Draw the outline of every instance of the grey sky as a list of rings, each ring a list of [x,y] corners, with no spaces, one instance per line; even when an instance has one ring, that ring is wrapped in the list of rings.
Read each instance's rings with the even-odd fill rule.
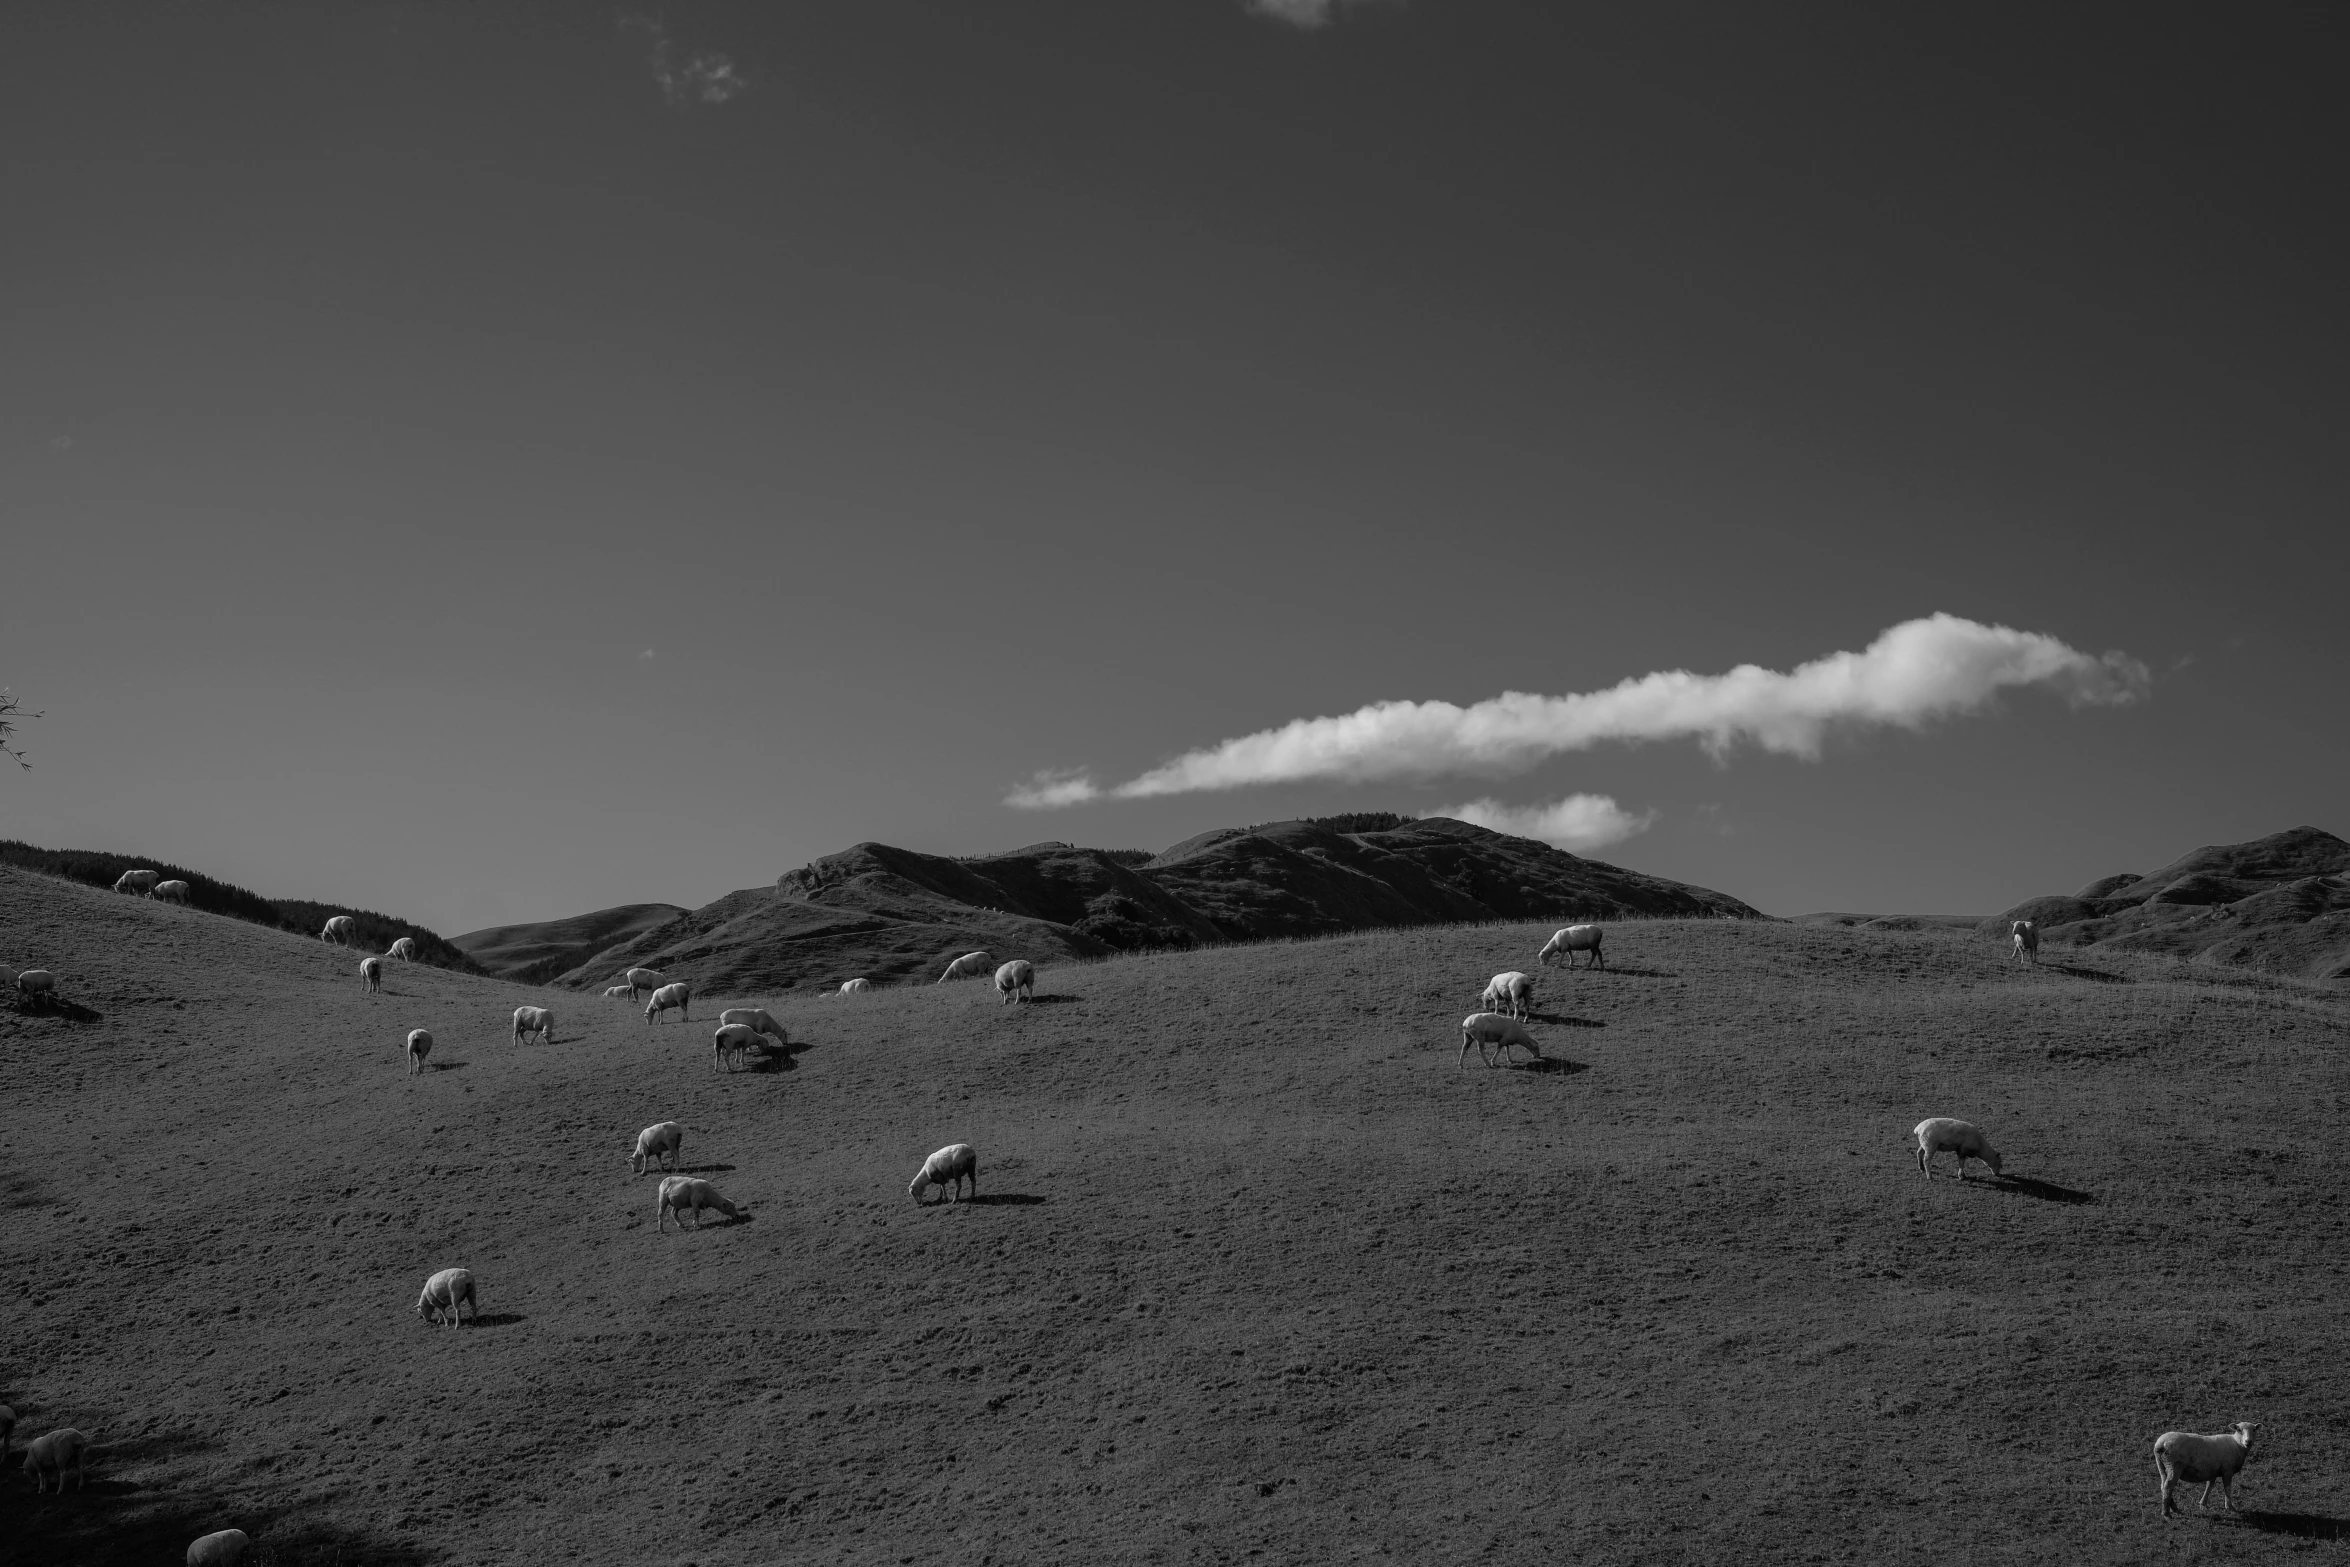
[[[631,16],[564,6],[26,6],[0,21],[0,179],[11,220],[0,311],[0,680],[49,715],[23,732],[36,770],[0,778],[0,835],[165,855],[272,893],[353,900],[453,930],[649,898],[694,903],[864,837],[963,853],[1051,837],[1148,848],[1211,825],[1343,810],[1607,798],[1645,829],[1601,854],[1769,908],[1981,909],[2305,821],[2343,831],[2343,261],[2339,23],[2253,10],[2171,34],[2141,11],[1897,19],[1870,8],[1667,7],[1603,16],[1467,0],[1341,5],[1310,27],[1229,3],[843,4],[681,6]],[[1004,796],[1042,771],[1127,780],[1228,739],[1377,704],[1595,692],[1660,671],[1789,670],[1938,612],[2144,663],[2144,701],[2078,707],[2029,686],[1921,727],[1830,730],[1816,756],[1601,742],[1496,773],[1285,782],[1020,812]]]

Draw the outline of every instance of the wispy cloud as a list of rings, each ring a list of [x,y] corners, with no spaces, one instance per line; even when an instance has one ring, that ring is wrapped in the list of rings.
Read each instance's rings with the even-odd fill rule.
[[[1635,813],[1624,809],[1611,796],[1577,793],[1546,804],[1511,806],[1489,797],[1423,814],[1451,818],[1512,835],[1541,840],[1563,849],[1581,851],[1618,843],[1646,831],[1659,817],[1654,809]]]
[[[1831,729],[1893,726],[1917,730],[1936,720],[1982,711],[2006,688],[2039,687],[2077,705],[2119,705],[2143,698],[2151,681],[2145,664],[2121,652],[2089,654],[2044,634],[1937,614],[1891,626],[1860,652],[1837,652],[1781,673],[1750,664],[1714,676],[1673,669],[1632,678],[1604,690],[1559,696],[1511,692],[1466,706],[1440,701],[1382,701],[1343,715],[1303,719],[1192,751],[1105,791],[1081,770],[1043,774],[1012,792],[1006,803],[1031,807],[1067,806],[1106,795],[1137,798],[1305,781],[1350,782],[1509,773],[1553,756],[1612,742],[1628,744],[1693,739],[1718,760],[1742,743],[1815,761]]]
[[[717,51],[689,51],[676,46],[660,16],[641,14],[622,18],[622,30],[641,33],[651,41],[652,49],[647,61],[655,81],[671,105],[724,104],[748,89],[749,82],[729,56]]]
[[[1318,29],[1328,25],[1339,11],[1349,6],[1363,4],[1366,0],[1244,0],[1245,8],[1249,13],[1307,30]]]

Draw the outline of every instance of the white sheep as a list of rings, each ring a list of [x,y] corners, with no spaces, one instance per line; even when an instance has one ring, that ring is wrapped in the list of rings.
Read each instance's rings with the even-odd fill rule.
[[[415,962],[417,955],[417,946],[413,938],[403,935],[392,943],[385,956],[408,962]]]
[[[1580,924],[1557,930],[1538,954],[1539,961],[1547,967],[1555,957],[1564,957],[1568,967],[1573,968],[1572,953],[1589,952],[1588,967],[1604,967],[1602,948],[1604,929],[1596,924]]]
[[[943,984],[949,980],[967,977],[975,977],[988,971],[996,963],[991,954],[983,950],[965,954],[949,963],[936,983]]]
[[[2011,934],[2013,946],[2013,961],[2020,964],[2028,953],[2035,966],[2038,960],[2039,936],[2035,920],[2021,919],[2011,923]]]
[[[925,1160],[909,1187],[909,1195],[919,1206],[925,1189],[934,1186],[948,1188],[951,1201],[960,1201],[962,1181],[968,1179],[974,1201],[977,1195],[977,1162],[975,1148],[968,1143],[957,1143],[937,1150]]]
[[[1006,1004],[1033,999],[1035,976],[1033,965],[1029,961],[1015,959],[1004,964],[995,972],[994,983]]]
[[[645,1020],[648,1025],[654,1024],[661,1013],[671,1009],[679,1010],[681,1021],[690,1021],[690,987],[683,981],[665,984],[653,991],[645,1009]]]
[[[85,1462],[98,1455],[90,1436],[70,1426],[53,1431],[28,1443],[22,1470],[35,1478],[37,1491],[45,1493],[47,1479],[54,1474],[62,1495],[66,1473],[69,1468],[82,1488],[86,1490]]]
[[[2154,1445],[2154,1460],[2159,1481],[2163,1517],[2174,1514],[2173,1489],[2178,1482],[2203,1484],[2198,1501],[2198,1511],[2204,1508],[2212,1482],[2222,1486],[2224,1507],[2236,1511],[2232,1495],[2232,1482],[2246,1464],[2258,1425],[2240,1421],[2221,1434],[2200,1434],[2181,1431],[2165,1432]]]
[[[626,970],[623,978],[629,988],[632,1001],[659,988],[667,983],[664,976],[652,969],[639,967]]]
[[[251,1543],[244,1531],[232,1528],[210,1533],[191,1543],[185,1557],[186,1567],[238,1567]]]
[[[382,985],[383,958],[371,955],[362,958],[358,966],[364,989],[368,991],[381,991]]]
[[[635,988],[624,983],[608,987],[601,993],[607,998],[616,998],[626,996],[634,1000],[636,995]]]
[[[150,896],[160,900],[173,902],[184,905],[188,903],[191,892],[190,884],[184,880],[175,879],[157,882]]]
[[[1480,997],[1480,1002],[1494,1011],[1504,1013],[1523,1022],[1530,1011],[1534,980],[1522,971],[1508,971],[1494,976]]]
[[[666,1121],[648,1126],[639,1133],[631,1159],[633,1171],[641,1177],[649,1160],[655,1162],[661,1170],[673,1172],[682,1162],[682,1145],[685,1128],[678,1122]]]
[[[123,872],[112,889],[119,893],[137,893],[152,896],[153,891],[160,879],[160,873],[151,869],[134,869]]]
[[[1980,1128],[1966,1121],[1950,1117],[1933,1117],[1922,1121],[1913,1129],[1917,1165],[1931,1179],[1933,1175],[1931,1160],[1938,1152],[1951,1151],[1958,1156],[1958,1178],[1966,1179],[1964,1166],[1967,1159],[1974,1158],[1987,1165],[1995,1176],[2002,1171],[2002,1157],[1989,1143]]]
[[[666,1219],[677,1214],[691,1212],[694,1228],[700,1229],[700,1212],[707,1208],[720,1212],[730,1219],[740,1219],[741,1211],[737,1205],[724,1198],[709,1181],[696,1177],[672,1175],[662,1179],[658,1195],[656,1227],[661,1230]],[[684,1229],[684,1220],[679,1219],[680,1227]]]
[[[787,1030],[766,1009],[752,1008],[733,1008],[722,1011],[719,1018],[720,1025],[740,1024],[771,1037],[779,1044],[788,1046],[790,1042]]]
[[[408,1064],[408,1075],[419,1075],[425,1070],[425,1062],[434,1046],[434,1038],[428,1030],[416,1029],[409,1032],[406,1042],[406,1053]]]
[[[1466,1017],[1461,1024],[1462,1046],[1458,1064],[1464,1066],[1467,1051],[1473,1041],[1479,1048],[1481,1059],[1490,1066],[1495,1064],[1489,1049],[1498,1045],[1501,1062],[1507,1062],[1509,1046],[1515,1045],[1525,1047],[1538,1059],[1542,1057],[1539,1044],[1519,1021],[1496,1012],[1479,1012]]]
[[[537,1033],[543,1043],[551,1043],[555,1022],[550,1009],[525,1005],[514,1010],[512,1024],[514,1042],[520,1044],[526,1034]]]
[[[16,978],[16,987],[22,1000],[29,1004],[40,998],[54,996],[55,982],[53,972],[43,969],[29,969],[19,973]]]
[[[427,1279],[416,1307],[417,1315],[429,1323],[443,1319],[452,1331],[460,1322],[459,1303],[472,1305],[476,1326],[480,1315],[474,1277],[467,1268],[454,1267],[438,1271]]]
[[[843,995],[860,994],[871,991],[873,987],[869,979],[859,977],[843,982],[839,988],[839,993]]]
[[[348,946],[357,933],[357,923],[354,917],[349,915],[338,915],[329,918],[320,931],[319,938],[322,942],[331,940],[338,944]]]
[[[718,1028],[713,1035],[713,1072],[722,1058],[730,1070],[739,1065],[743,1057],[755,1051],[765,1054],[771,1049],[758,1029],[744,1023],[727,1023]]]

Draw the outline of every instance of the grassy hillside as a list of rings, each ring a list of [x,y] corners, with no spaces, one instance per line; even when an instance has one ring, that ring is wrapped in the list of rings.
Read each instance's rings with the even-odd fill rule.
[[[488,928],[451,937],[451,944],[467,954],[485,971],[497,977],[533,984],[554,978],[617,943],[631,940],[689,913],[685,908],[659,903],[625,905],[559,920]]]
[[[2316,988],[2126,956],[2017,970],[1983,937],[1709,920],[1618,925],[1611,971],[1540,976],[1541,1069],[1457,1068],[1454,1026],[1490,973],[1527,962],[1546,927],[1432,928],[1048,966],[1035,1006],[1006,1008],[982,985],[763,998],[806,1046],[786,1070],[713,1074],[706,1021],[651,1030],[623,1005],[401,965],[372,998],[315,942],[0,868],[0,965],[36,953],[60,974],[67,1010],[0,1017],[1,1272],[16,1306],[1,1393],[29,1435],[72,1422],[112,1445],[87,1495],[0,1487],[0,1536],[24,1563],[170,1562],[203,1529],[243,1526],[281,1563],[1070,1561],[1999,1562],[2300,1562],[2350,1514],[2346,1001]],[[2159,1431],[2266,1421],[2237,1520],[2158,1521],[2148,1448]],[[750,1206],[746,1221],[656,1235],[652,1187],[624,1163],[638,1126],[687,1122],[686,1164]],[[2009,1157],[2003,1182],[1921,1179],[1903,1139],[1929,1113],[1977,1118]],[[954,1139],[980,1148],[980,1203],[916,1209],[904,1190],[923,1154]],[[457,1263],[480,1277],[483,1325],[438,1333],[410,1313],[425,1274]],[[556,1007],[558,1042],[516,1047],[506,1016],[522,1000]],[[428,1076],[402,1076],[399,1038],[421,1024],[440,1038]]]

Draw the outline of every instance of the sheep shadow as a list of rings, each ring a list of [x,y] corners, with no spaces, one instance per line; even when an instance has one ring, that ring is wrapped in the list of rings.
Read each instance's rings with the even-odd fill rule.
[[[665,1169],[663,1173],[702,1175],[734,1171],[738,1167],[729,1163],[707,1163],[695,1165],[679,1165],[670,1171]]]
[[[1572,1076],[1590,1070],[1590,1065],[1560,1057],[1541,1056],[1527,1061],[1510,1063],[1513,1070],[1540,1075]]]
[[[2103,983],[2130,984],[2136,982],[2129,975],[2067,963],[2045,963],[2036,966],[2049,971],[2070,977]]]
[[[501,1312],[499,1313],[467,1314],[463,1326],[468,1327],[495,1328],[511,1326],[527,1320],[526,1315],[518,1312]]]
[[[2029,1177],[1997,1176],[1988,1181],[1969,1181],[1967,1186],[2028,1197],[2038,1200],[2069,1205],[2095,1205],[2099,1199],[2092,1193]]]
[[[2320,1514],[2274,1512],[2249,1508],[2236,1515],[2240,1526],[2260,1532],[2312,1539],[2333,1540],[2350,1539],[2350,1520]]]
[[[465,1069],[470,1063],[464,1062],[447,1061],[441,1062],[427,1063],[433,1072],[442,1072]]]
[[[1050,1199],[1042,1195],[1026,1193],[991,1193],[987,1194],[975,1194],[962,1200],[967,1204],[991,1206],[1031,1206],[1046,1204]]]
[[[55,997],[19,1003],[16,1009],[20,1015],[57,1017],[65,1021],[83,1024],[93,1024],[103,1021],[103,1014],[79,1003]]]
[[[1029,996],[1021,1005],[1054,1005],[1075,1004],[1083,999],[1078,996],[1055,993]]]
[[[1677,971],[1667,971],[1636,965],[1609,965],[1599,971],[1631,977],[1656,978],[1679,978]]]
[[[1605,1021],[1588,1019],[1557,1013],[1530,1012],[1528,1021],[1563,1027],[1588,1028],[1604,1028],[1608,1026]]]

